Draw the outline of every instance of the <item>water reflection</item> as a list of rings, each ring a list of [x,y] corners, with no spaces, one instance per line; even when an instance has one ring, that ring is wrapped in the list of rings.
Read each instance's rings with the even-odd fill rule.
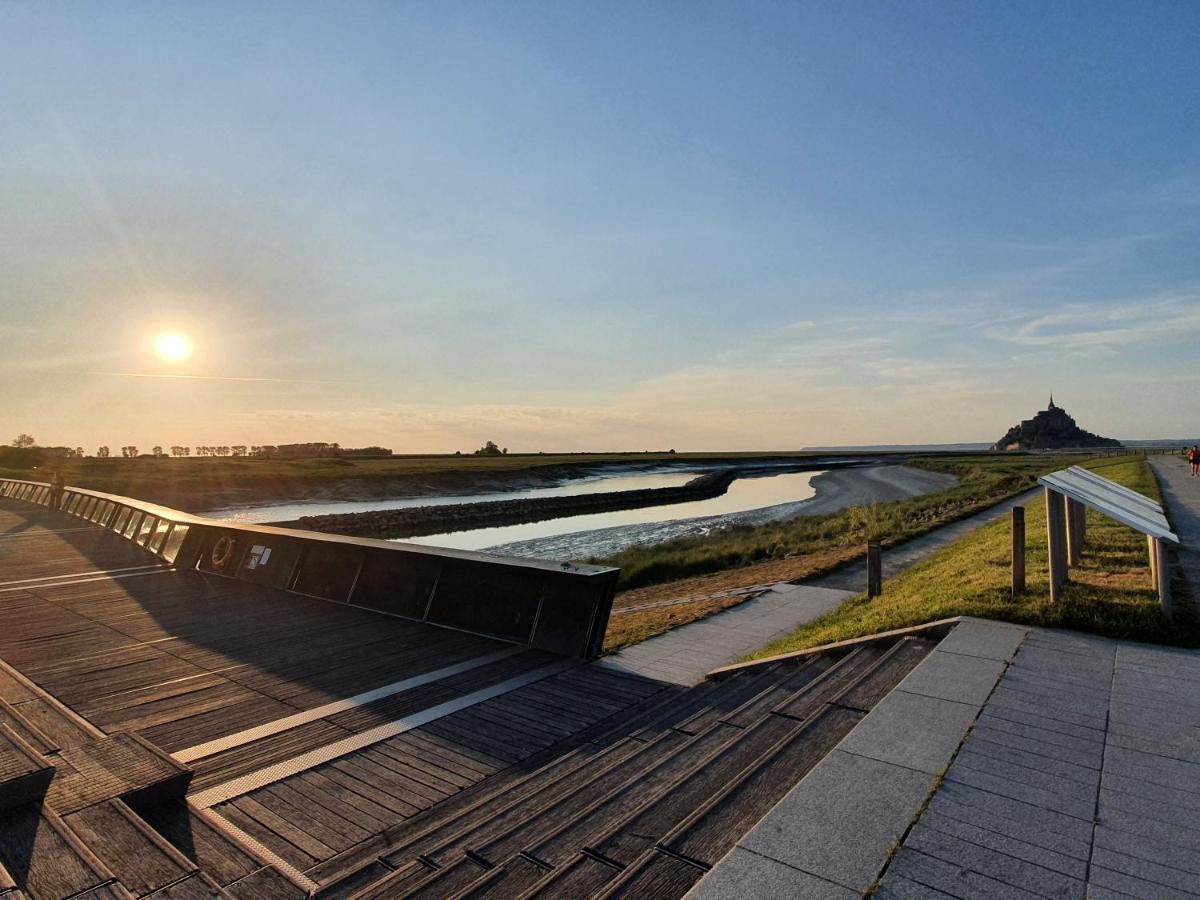
[[[460,549],[478,550],[504,544],[598,529],[725,515],[810,499],[815,493],[810,481],[821,472],[803,472],[735,480],[724,495],[712,499],[670,505],[567,517],[517,525],[485,528],[405,539],[406,542]]]

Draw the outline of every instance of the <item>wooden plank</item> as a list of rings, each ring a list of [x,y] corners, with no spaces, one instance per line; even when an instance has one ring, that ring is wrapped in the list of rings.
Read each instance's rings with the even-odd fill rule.
[[[230,806],[236,807],[239,811],[252,818],[316,860],[327,858],[336,852],[335,848],[314,837],[287,818],[288,813],[280,814],[273,807],[280,806],[266,797],[262,798],[271,805],[250,796],[243,796],[221,807],[217,812],[222,813]]]
[[[249,854],[223,830],[219,819],[191,808],[181,800],[139,809],[140,816],[181,853],[188,861],[208,874],[219,884],[227,884],[244,876],[260,867],[261,863]]]
[[[405,740],[430,749],[431,758],[436,758],[447,763],[453,763],[459,770],[474,771],[486,776],[505,766],[505,762],[452,740],[430,732],[424,726],[388,740]]]
[[[576,898],[597,896],[604,886],[620,875],[620,870],[583,854],[576,857],[568,864],[543,877],[542,881],[523,896],[531,899],[546,900],[550,898],[563,898],[563,900],[572,900]]]
[[[410,815],[430,805],[430,801],[409,789],[408,783],[388,770],[362,757],[361,752],[332,762],[332,768],[349,775],[361,782],[392,798],[393,804],[398,810],[405,811]],[[333,777],[326,769],[319,769],[328,774]]]
[[[602,896],[607,899],[646,897],[683,897],[706,872],[683,861],[657,852],[651,852],[609,888]]]
[[[307,803],[302,795],[298,795],[285,785],[275,784],[254,792],[250,797],[300,830],[329,847],[333,852],[330,856],[369,836],[368,832],[353,825],[322,806]]]
[[[800,690],[796,695],[778,706],[773,712],[797,719],[804,719],[816,713],[829,701],[854,684],[862,674],[870,669],[882,655],[884,651],[874,646],[860,646],[852,650],[825,673]]]
[[[502,862],[520,850],[552,833],[555,829],[568,823],[590,804],[601,800],[612,791],[626,787],[692,742],[680,733],[671,732],[642,747],[618,765],[596,772],[586,768],[563,779],[556,789],[551,803],[546,797],[535,795],[519,807],[488,822],[471,835],[465,845],[480,858],[495,863]],[[429,855],[436,863],[445,858],[445,851]]]
[[[921,662],[935,646],[934,642],[914,637],[907,637],[899,640],[884,655],[851,689],[837,698],[838,705],[867,712],[894,688],[897,683]]]
[[[734,747],[729,748],[697,769],[666,792],[624,818],[609,817],[602,823],[603,827],[589,835],[587,849],[618,866],[629,866],[640,856],[696,810],[704,806],[756,759],[803,726],[803,723],[782,716],[767,716],[743,733]]]
[[[380,832],[398,819],[383,808],[371,803],[326,779],[319,781],[314,777],[297,777],[272,786],[276,791],[293,792],[298,795],[292,803],[304,808],[321,807],[337,815],[356,826],[363,834],[357,840],[361,841],[372,834]],[[316,773],[305,773],[315,777]]]
[[[223,818],[261,844],[271,852],[289,864],[301,870],[308,868],[318,861],[317,858],[305,852],[282,836],[277,831],[244,812],[232,803],[223,805],[216,813],[218,819]]]
[[[137,817],[120,801],[107,801],[87,808],[67,817],[64,821],[113,872],[123,885],[140,896],[155,891],[199,869]]]
[[[263,867],[226,887],[226,894],[235,900],[302,900],[307,896],[305,892],[284,877],[278,870],[271,867]]]
[[[697,811],[662,841],[660,845],[672,853],[706,867],[714,865],[797,783],[860,721],[864,712],[828,706],[824,711],[758,761],[723,790],[713,802]]]
[[[385,809],[402,820],[410,817],[419,812],[419,807],[395,797],[371,784],[369,778],[358,777],[350,767],[334,764],[316,769],[314,772],[325,777],[349,791]]]
[[[30,804],[5,811],[0,817],[0,859],[19,888],[34,897],[69,897],[112,881],[115,876],[50,810]]]
[[[424,881],[431,877],[435,870],[414,860],[399,868],[366,889],[355,893],[355,900],[384,900],[405,896]]]
[[[228,900],[229,895],[222,890],[218,884],[203,873],[197,873],[171,885],[165,887],[147,896],[147,900],[220,900],[224,898]]]

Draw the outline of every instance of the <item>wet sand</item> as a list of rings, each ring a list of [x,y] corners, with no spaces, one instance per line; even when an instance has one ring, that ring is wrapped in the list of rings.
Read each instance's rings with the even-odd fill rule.
[[[503,544],[487,548],[487,552],[565,561],[607,556],[635,544],[652,544],[684,536],[702,536],[732,525],[750,525],[811,515],[826,515],[853,506],[904,499],[952,487],[959,482],[954,476],[901,466],[885,465],[826,471],[811,480],[816,495],[808,499],[737,513],[665,522],[628,525]]]

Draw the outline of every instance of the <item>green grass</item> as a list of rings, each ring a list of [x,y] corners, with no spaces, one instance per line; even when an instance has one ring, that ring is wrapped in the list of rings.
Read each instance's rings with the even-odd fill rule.
[[[1082,461],[1081,454],[1031,455],[998,454],[925,458],[909,464],[955,475],[961,480],[956,487],[910,499],[853,508],[825,516],[806,516],[786,521],[753,526],[735,526],[715,534],[674,540],[646,547],[635,546],[608,557],[588,561],[621,568],[619,588],[627,589],[756,564],[765,560],[786,558],[843,546],[861,546],[869,539],[880,539],[886,546],[918,535],[974,513],[1035,486],[1037,476]]]
[[[1007,517],[991,523],[884,583],[883,596],[870,600],[860,594],[781,639],[755,652],[750,658],[758,658],[961,615],[1004,620],[1023,624],[1071,629],[1113,637],[1186,646],[1200,646],[1200,630],[1190,620],[1169,624],[1161,616],[1157,596],[1150,583],[1145,536],[1090,509],[1087,514],[1087,541],[1079,567],[1073,568],[1061,602],[1051,605],[1049,601],[1044,501],[1040,497],[1026,507],[1027,549],[1027,591],[1016,599],[1011,598],[1011,525]],[[1157,500],[1161,498],[1150,466],[1140,459],[1093,460],[1085,466]]]

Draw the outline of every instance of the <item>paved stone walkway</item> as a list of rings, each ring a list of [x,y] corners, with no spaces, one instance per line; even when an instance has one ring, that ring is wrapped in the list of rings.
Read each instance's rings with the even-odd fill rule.
[[[1200,897],[1200,652],[1123,642],[1074,633],[1033,629],[988,701],[925,812],[914,825],[884,875],[876,900],[911,898],[1069,898],[1170,900]]]
[[[1200,597],[1200,477],[1191,477],[1188,463],[1181,458],[1164,456],[1151,458],[1150,463],[1159,478],[1165,503],[1171,520],[1182,543],[1181,547],[1175,549],[1176,562],[1181,576],[1187,581],[1193,603]]]
[[[672,630],[604,658],[594,665],[686,685],[695,684],[703,680],[707,672],[731,662],[835,607],[854,592],[782,583],[770,588],[758,596],[716,615]]]

